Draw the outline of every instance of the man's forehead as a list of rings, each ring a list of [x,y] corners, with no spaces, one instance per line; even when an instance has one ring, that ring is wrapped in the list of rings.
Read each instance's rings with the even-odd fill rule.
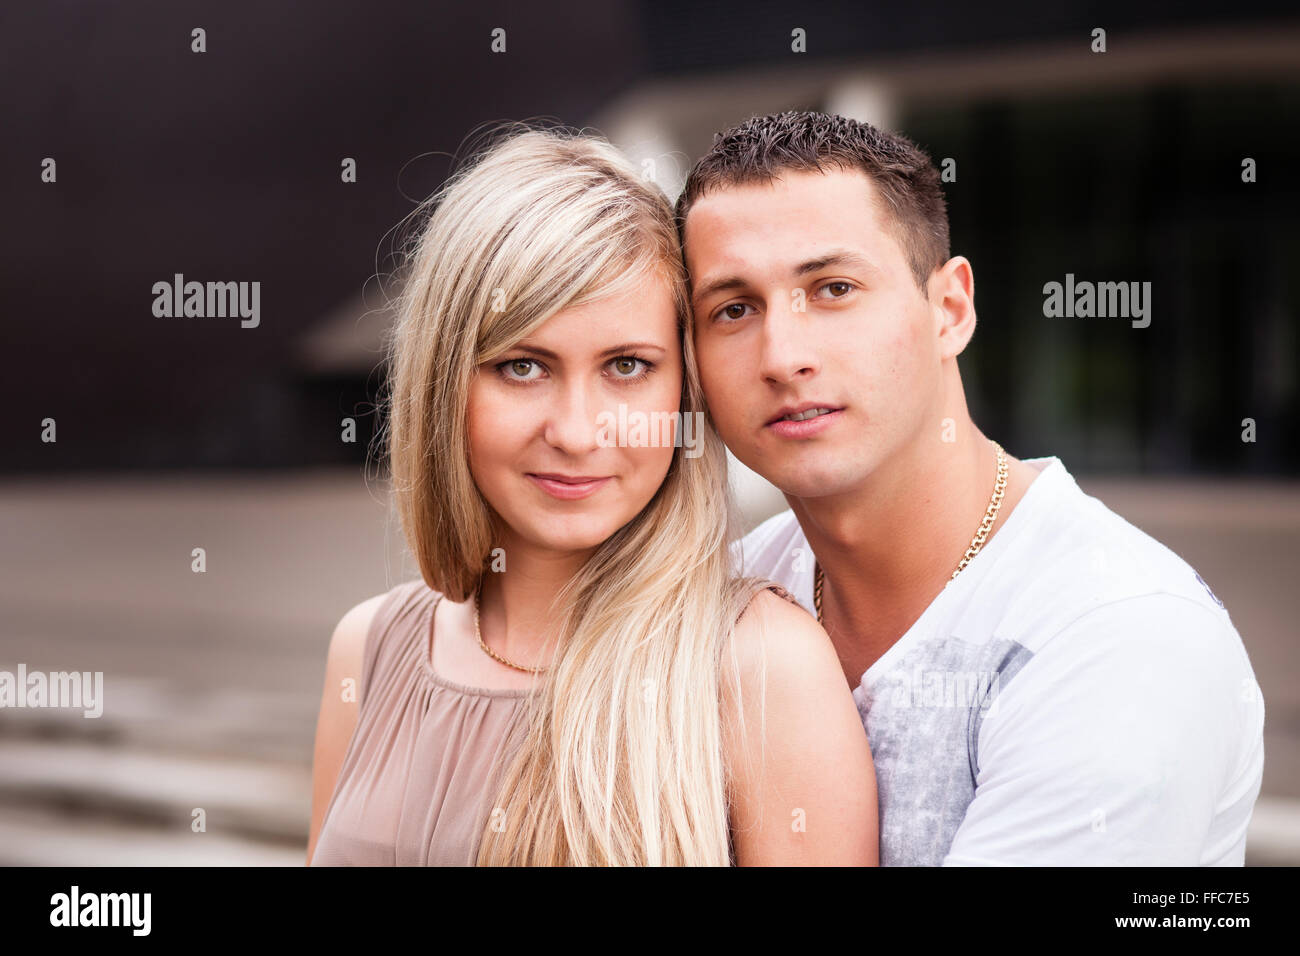
[[[722,211],[733,212],[737,207],[747,210],[760,210],[765,207],[775,207],[793,202],[807,202],[820,196],[831,202],[855,199],[865,207],[873,207],[878,197],[876,186],[864,172],[855,168],[829,168],[824,170],[783,170],[766,179],[716,185],[695,198],[687,209],[685,222],[688,229],[697,211],[712,214]]]
[[[743,266],[765,267],[780,264],[793,269],[832,250],[849,251],[879,266],[891,253],[881,245],[893,241],[877,215],[875,189],[867,176],[858,170],[792,171],[771,182],[720,187],[699,198],[688,210],[682,237],[693,284],[701,280],[703,272],[730,271]]]

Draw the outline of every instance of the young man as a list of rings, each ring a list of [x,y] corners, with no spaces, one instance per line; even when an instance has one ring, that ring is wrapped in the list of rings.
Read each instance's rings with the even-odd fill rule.
[[[1017,460],[981,433],[969,417],[957,360],[976,328],[971,263],[949,255],[946,211],[937,170],[910,141],[842,117],[802,112],[753,119],[723,134],[691,173],[677,207],[692,285],[693,340],[714,425],[737,458],[782,490],[791,509],[766,521],[739,544],[740,571],[773,578],[819,616],[835,645],[871,742],[879,784],[882,865],[1061,864],[1240,865],[1262,774],[1264,706],[1245,649],[1221,602],[1184,560],[1082,492],[1058,457]]]

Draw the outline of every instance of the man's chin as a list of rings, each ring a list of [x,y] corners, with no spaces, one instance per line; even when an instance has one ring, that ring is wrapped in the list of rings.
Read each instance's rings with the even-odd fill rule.
[[[767,480],[786,496],[804,499],[816,498],[838,494],[847,489],[847,483],[842,475],[830,471],[824,472],[801,470],[787,470],[766,476]]]

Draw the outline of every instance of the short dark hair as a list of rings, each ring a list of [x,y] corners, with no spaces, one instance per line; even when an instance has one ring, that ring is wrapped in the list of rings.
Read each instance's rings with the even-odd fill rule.
[[[930,273],[949,259],[949,223],[940,177],[928,154],[905,137],[846,117],[812,111],[790,111],[751,119],[716,136],[713,147],[694,166],[676,203],[677,225],[683,239],[686,217],[695,200],[712,191],[730,186],[770,182],[785,170],[806,171],[834,168],[860,170],[868,176],[889,206],[883,213],[907,259],[919,288],[924,292]]]

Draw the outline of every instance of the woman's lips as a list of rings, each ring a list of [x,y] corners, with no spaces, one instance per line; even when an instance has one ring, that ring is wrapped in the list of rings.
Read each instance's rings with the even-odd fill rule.
[[[783,438],[796,439],[806,438],[820,433],[830,427],[842,417],[843,409],[837,409],[813,418],[797,421],[781,419],[764,426]]]
[[[548,494],[559,500],[575,500],[587,497],[602,487],[609,481],[611,477],[595,478],[580,481],[562,480],[543,476],[527,472],[527,477]]]

